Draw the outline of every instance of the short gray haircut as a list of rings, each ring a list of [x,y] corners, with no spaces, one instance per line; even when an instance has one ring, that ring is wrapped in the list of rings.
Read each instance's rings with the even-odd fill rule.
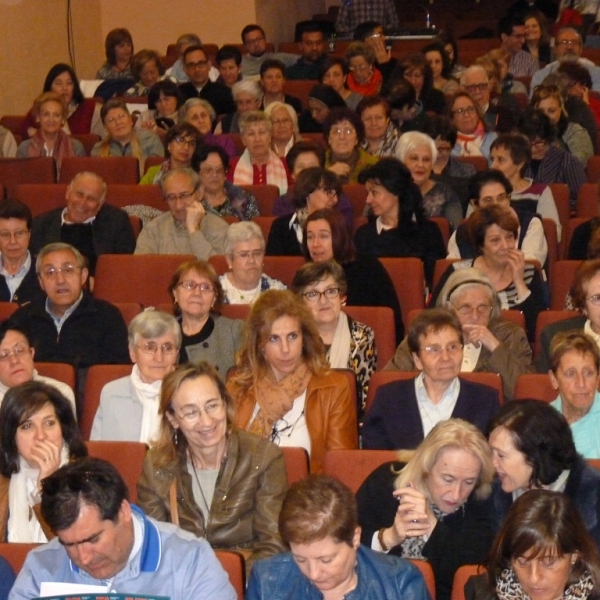
[[[184,167],[182,168],[178,168],[172,169],[168,171],[163,176],[160,181],[161,190],[164,197],[166,194],[166,185],[171,178],[178,175],[183,175],[187,176],[190,180],[194,191],[198,189],[200,185],[200,178],[198,173],[189,167]]]
[[[255,111],[249,111],[242,114],[239,119],[239,126],[241,135],[244,135],[247,127],[253,124],[264,123],[266,126],[269,132],[272,132],[272,124],[270,118],[262,111],[259,110]]]
[[[235,100],[240,93],[247,93],[253,96],[257,100],[261,100],[263,96],[263,90],[261,86],[257,81],[247,79],[243,79],[235,83],[232,87],[232,95]]]
[[[35,266],[37,274],[39,277],[42,260],[48,255],[55,252],[64,251],[70,251],[75,257],[78,267],[82,269],[87,268],[87,263],[85,257],[72,245],[62,242],[55,242],[45,245],[39,252],[36,259],[36,264]]]
[[[232,258],[235,247],[238,243],[244,243],[256,238],[260,241],[262,250],[265,251],[265,241],[261,229],[258,224],[252,221],[240,221],[242,222],[232,223],[227,230],[225,241],[225,255]]]
[[[466,79],[468,75],[478,72],[483,74],[489,83],[489,78],[485,69],[483,66],[476,64],[473,65],[471,65],[462,71],[460,78],[460,84],[463,88],[465,85]]]
[[[141,339],[150,339],[160,337],[168,334],[172,334],[177,348],[181,348],[182,338],[182,332],[179,324],[175,317],[163,311],[157,310],[153,308],[148,308],[134,317],[128,327],[128,341],[130,346],[134,346]]]
[[[294,134],[298,137],[299,133],[298,116],[294,108],[289,104],[277,101],[271,103],[266,107],[264,111],[267,116],[272,120],[272,113],[277,110],[282,108],[287,111],[292,121],[293,125]]]
[[[212,124],[216,118],[216,113],[212,105],[207,101],[203,99],[197,98],[189,98],[180,108],[178,114],[180,121],[186,121],[189,110],[195,106],[201,106],[205,108],[209,114]]]
[[[424,146],[428,147],[431,153],[432,163],[436,163],[438,152],[434,140],[429,136],[418,131],[410,131],[401,135],[396,150],[396,157],[403,162],[408,153],[419,147]]]
[[[69,188],[81,177],[86,176],[91,177],[97,180],[101,184],[102,190],[100,201],[101,204],[103,204],[105,200],[107,192],[107,183],[103,180],[101,176],[94,172],[88,171],[83,171],[76,174],[73,178],[69,184]]]
[[[192,45],[202,46],[202,42],[198,35],[191,33],[186,33],[188,34],[183,34],[178,37],[176,44],[178,51],[181,52],[181,48],[183,45],[194,44]]]
[[[464,269],[458,269],[448,278],[439,295],[436,304],[437,307],[443,307],[455,311],[454,302],[465,293],[473,289],[479,289],[483,286],[489,292],[492,308],[491,319],[498,319],[501,315],[501,303],[498,295],[488,277],[476,268],[466,268]]]

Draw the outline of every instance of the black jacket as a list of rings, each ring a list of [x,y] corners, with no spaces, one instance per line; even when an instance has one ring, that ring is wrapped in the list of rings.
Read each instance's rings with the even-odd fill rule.
[[[35,256],[31,257],[31,266],[15,293],[12,299],[8,285],[4,276],[0,275],[0,301],[4,302],[8,302],[12,301],[21,305],[32,301],[36,299],[44,299],[45,295],[39,284],[35,268]]]
[[[45,309],[45,299],[36,300],[27,305],[20,307],[10,319],[25,330],[35,350],[36,361],[44,362],[61,362],[71,364],[76,368],[87,367],[97,364],[130,364],[128,348],[127,328],[120,312],[115,306],[103,300],[94,298],[85,291],[81,303],[65,321],[59,334],[51,317]]]
[[[192,98],[200,98],[209,102],[213,107],[217,115],[226,114],[231,114],[235,112],[236,108],[230,88],[223,83],[215,82],[208,80],[199,93],[193,83],[189,82],[183,83],[178,87],[186,100]]]

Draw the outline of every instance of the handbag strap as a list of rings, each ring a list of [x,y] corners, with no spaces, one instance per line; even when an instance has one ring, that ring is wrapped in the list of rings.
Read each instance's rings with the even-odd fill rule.
[[[177,480],[173,478],[169,491],[169,498],[171,518],[171,522],[179,527],[179,519],[177,499]]]

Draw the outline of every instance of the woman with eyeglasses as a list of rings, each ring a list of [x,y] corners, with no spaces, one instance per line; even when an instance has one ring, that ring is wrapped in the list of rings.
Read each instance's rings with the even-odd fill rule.
[[[161,390],[159,411],[160,431],[144,460],[143,469],[138,485],[138,503],[147,515],[161,521],[170,522],[199,537],[204,538],[215,548],[235,551],[243,554],[248,574],[255,560],[283,552],[284,547],[278,532],[277,521],[287,486],[285,463],[281,450],[269,441],[235,427],[235,413],[233,401],[217,371],[205,362],[194,365],[181,365],[165,377]]]
[[[447,103],[446,115],[457,129],[457,139],[451,154],[457,156],[483,156],[489,159],[490,147],[497,136],[496,132],[489,131],[489,127],[478,106],[466,91],[459,91]]]
[[[322,472],[324,455],[328,450],[358,448],[358,437],[356,399],[352,397],[347,377],[330,369],[325,358],[324,346],[310,311],[296,295],[289,291],[269,290],[260,296],[252,306],[250,315],[245,323],[244,343],[237,357],[237,370],[227,385],[236,405],[236,426],[283,446],[303,447],[309,455],[311,473]]]
[[[122,441],[137,441],[148,444],[157,436],[160,422],[158,407],[161,384],[165,376],[175,368],[182,339],[181,329],[173,316],[159,310],[147,309],[132,320],[128,327],[129,349],[130,358],[134,364],[131,375],[107,383],[101,391],[100,402],[93,423],[90,439],[95,440]]]
[[[357,41],[350,44],[346,52],[346,60],[349,66],[350,73],[347,78],[347,85],[350,90],[364,96],[373,96],[380,93],[383,81],[382,74],[375,65],[376,61],[375,53],[371,46],[365,43]]]
[[[323,262],[311,262],[304,265],[297,271],[291,286],[292,291],[300,296],[313,316],[326,350],[326,358],[332,368],[351,369],[355,373],[359,396],[359,417],[364,411],[370,378],[376,368],[377,360],[377,352],[375,344],[375,335],[372,329],[363,323],[353,320],[341,310],[346,303],[347,286],[343,267],[333,260]]]
[[[42,480],[70,461],[87,456],[87,449],[82,439],[71,403],[54,387],[38,381],[28,381],[8,390],[0,408],[0,421],[3,425],[0,441],[0,537],[2,541],[25,543],[43,543],[55,536],[43,519],[40,510]]]
[[[219,277],[224,293],[224,302],[234,304],[252,304],[260,294],[270,289],[286,289],[285,285],[278,280],[272,278],[263,273],[263,264],[265,252],[265,241],[261,229],[254,221],[245,221],[231,224],[227,231],[225,243],[225,256],[230,270]]]
[[[373,403],[367,412],[361,429],[362,447],[368,449],[415,449],[439,422],[451,418],[460,418],[474,425],[483,433],[487,433],[487,424],[501,406],[498,391],[487,386],[459,378],[464,354],[464,343],[463,326],[453,311],[443,308],[423,310],[410,324],[407,337],[408,347],[415,365],[420,374],[413,379],[393,381],[378,388]]]
[[[294,213],[279,217],[272,223],[267,243],[266,254],[276,256],[287,256],[302,255],[303,227],[307,217],[316,210],[335,207],[342,190],[340,181],[336,174],[326,169],[319,167],[309,167],[299,173],[293,189],[293,199],[296,209]]]
[[[396,156],[397,149],[400,137],[402,133],[391,118],[391,108],[387,99],[381,96],[370,96],[361,100],[356,110],[364,126],[364,138],[361,142],[360,147],[369,153],[378,157],[389,156]]]
[[[271,147],[276,154],[281,157],[285,157],[294,144],[302,139],[299,132],[298,121],[298,116],[294,108],[289,104],[277,101],[270,103],[265,110],[265,114],[271,119],[272,125],[272,136]]]
[[[167,132],[165,136],[164,147],[165,156],[166,160],[160,165],[149,167],[144,176],[140,181],[140,184],[159,184],[165,173],[172,169],[190,167],[197,172],[199,163],[197,152],[200,148],[202,139],[196,129],[188,123],[184,122],[173,126]]]
[[[460,372],[489,372],[499,374],[502,381],[504,396],[507,401],[512,400],[515,386],[519,375],[535,372],[532,360],[532,351],[524,330],[512,321],[502,317],[499,297],[490,280],[475,268],[466,268],[455,271],[447,280],[437,300],[436,306],[446,308],[455,313],[461,325],[464,344],[463,356]],[[394,356],[384,370],[416,371],[415,360],[409,348],[409,341],[406,337],[398,347]]]
[[[219,146],[201,145],[197,154],[200,179],[204,192],[202,203],[206,211],[222,217],[233,216],[241,220],[249,220],[259,215],[255,197],[244,189],[226,180],[229,167],[229,157],[223,148]]]
[[[168,290],[173,299],[173,311],[176,316],[182,331],[182,340],[179,361],[180,365],[189,362],[196,364],[203,360],[215,367],[221,377],[225,378],[228,372],[235,365],[235,355],[238,349],[241,337],[242,321],[221,316],[219,310],[223,301],[224,294],[218,277],[212,266],[206,261],[198,260],[185,262],[178,267],[173,276]]]

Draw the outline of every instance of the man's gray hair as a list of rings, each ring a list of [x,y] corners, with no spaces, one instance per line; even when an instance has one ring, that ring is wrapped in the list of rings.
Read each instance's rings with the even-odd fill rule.
[[[187,33],[179,36],[177,40],[176,45],[179,52],[183,45],[193,45],[202,46],[202,42],[198,35],[191,33]]]
[[[464,87],[465,85],[466,79],[469,74],[477,73],[478,72],[483,74],[489,83],[489,79],[487,73],[484,67],[480,65],[471,65],[462,72],[460,76],[460,85]]]
[[[70,183],[68,187],[72,187],[75,182],[80,178],[84,176],[91,177],[97,180],[97,182],[101,185],[102,189],[100,200],[100,204],[103,204],[105,200],[107,192],[107,185],[100,175],[94,172],[88,171],[81,171],[74,176]]]
[[[85,257],[72,245],[62,242],[54,242],[43,247],[37,255],[36,264],[36,272],[39,277],[42,260],[48,255],[55,252],[64,251],[68,251],[74,254],[78,268],[83,269],[87,267],[87,263]]]
[[[167,195],[166,186],[169,180],[173,177],[179,175],[183,175],[189,178],[192,184],[193,190],[194,192],[199,188],[200,184],[200,179],[199,174],[189,167],[185,167],[181,168],[177,168],[169,170],[160,180],[160,184],[163,195],[163,197]]]

